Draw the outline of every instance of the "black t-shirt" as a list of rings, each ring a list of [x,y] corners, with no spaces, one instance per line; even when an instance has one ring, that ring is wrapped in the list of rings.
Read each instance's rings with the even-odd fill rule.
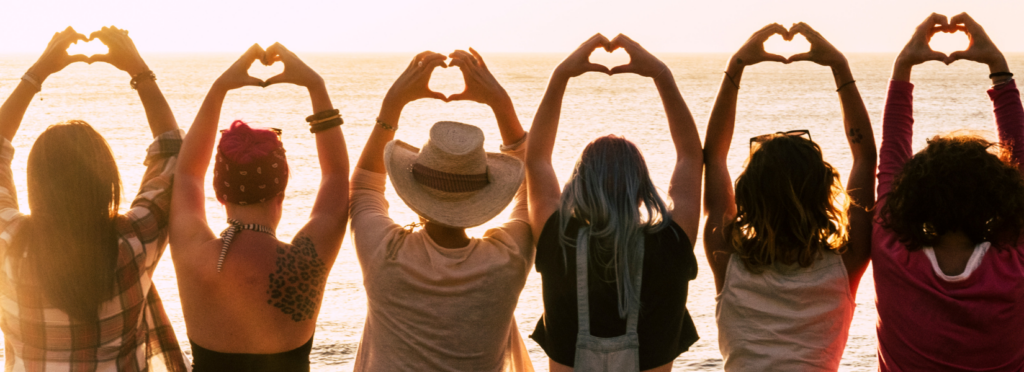
[[[688,282],[696,278],[697,266],[693,248],[685,232],[673,221],[663,230],[646,236],[641,286],[641,304],[638,323],[640,370],[651,369],[671,362],[699,339],[691,317],[685,306],[688,292]],[[536,250],[536,269],[542,275],[543,295],[545,311],[531,337],[541,346],[552,360],[564,365],[573,366],[578,328],[576,285],[575,247],[563,250],[559,240],[559,213],[555,212],[544,225]],[[596,337],[613,337],[625,334],[626,320],[618,316],[618,296],[613,271],[607,272],[594,262],[610,262],[605,258],[595,258],[598,252],[592,242],[588,264],[590,270],[588,274],[591,332]],[[568,226],[569,237],[576,237],[580,223],[573,219]]]

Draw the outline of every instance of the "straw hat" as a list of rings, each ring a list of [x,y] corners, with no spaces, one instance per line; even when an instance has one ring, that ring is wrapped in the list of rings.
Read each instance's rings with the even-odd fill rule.
[[[387,172],[398,194],[407,205],[420,216],[432,222],[451,227],[462,228],[481,225],[499,214],[511,201],[524,179],[524,165],[518,158],[498,153],[486,153],[483,148],[484,134],[478,127],[455,122],[437,122],[430,130],[428,140],[421,150],[399,140],[392,141],[387,144],[384,155]]]

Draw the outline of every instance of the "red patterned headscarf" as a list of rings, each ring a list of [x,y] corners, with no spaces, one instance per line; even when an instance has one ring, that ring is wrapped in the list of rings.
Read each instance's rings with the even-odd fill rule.
[[[237,119],[228,130],[224,131],[217,149],[213,185],[218,200],[222,203],[232,203],[242,205],[257,204],[282,194],[288,182],[288,167],[285,151],[277,133],[266,129],[254,129]]]

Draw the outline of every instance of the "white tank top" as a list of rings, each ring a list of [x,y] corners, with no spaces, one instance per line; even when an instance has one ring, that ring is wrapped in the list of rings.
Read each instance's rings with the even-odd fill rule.
[[[826,252],[808,268],[797,265],[767,268],[760,274],[749,272],[737,254],[731,254],[722,291],[717,297],[716,319],[719,331],[719,347],[724,359],[725,371],[837,371],[846,344],[855,306],[854,297],[850,290],[848,276],[840,255]]]

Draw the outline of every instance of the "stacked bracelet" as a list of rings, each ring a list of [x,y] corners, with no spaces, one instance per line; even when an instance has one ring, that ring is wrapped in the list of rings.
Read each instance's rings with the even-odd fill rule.
[[[344,122],[340,114],[340,110],[336,109],[332,109],[323,111],[307,117],[306,120],[310,125],[310,132],[315,134],[321,131],[342,125]]]
[[[130,82],[130,85],[133,90],[137,89],[138,82],[143,81],[141,80],[148,79],[154,81],[156,80],[156,77],[152,70],[147,70],[133,76]]]
[[[26,82],[28,83],[37,89],[37,92],[42,90],[41,89],[41,84],[38,77],[30,72],[26,72],[22,77],[21,79]]]

